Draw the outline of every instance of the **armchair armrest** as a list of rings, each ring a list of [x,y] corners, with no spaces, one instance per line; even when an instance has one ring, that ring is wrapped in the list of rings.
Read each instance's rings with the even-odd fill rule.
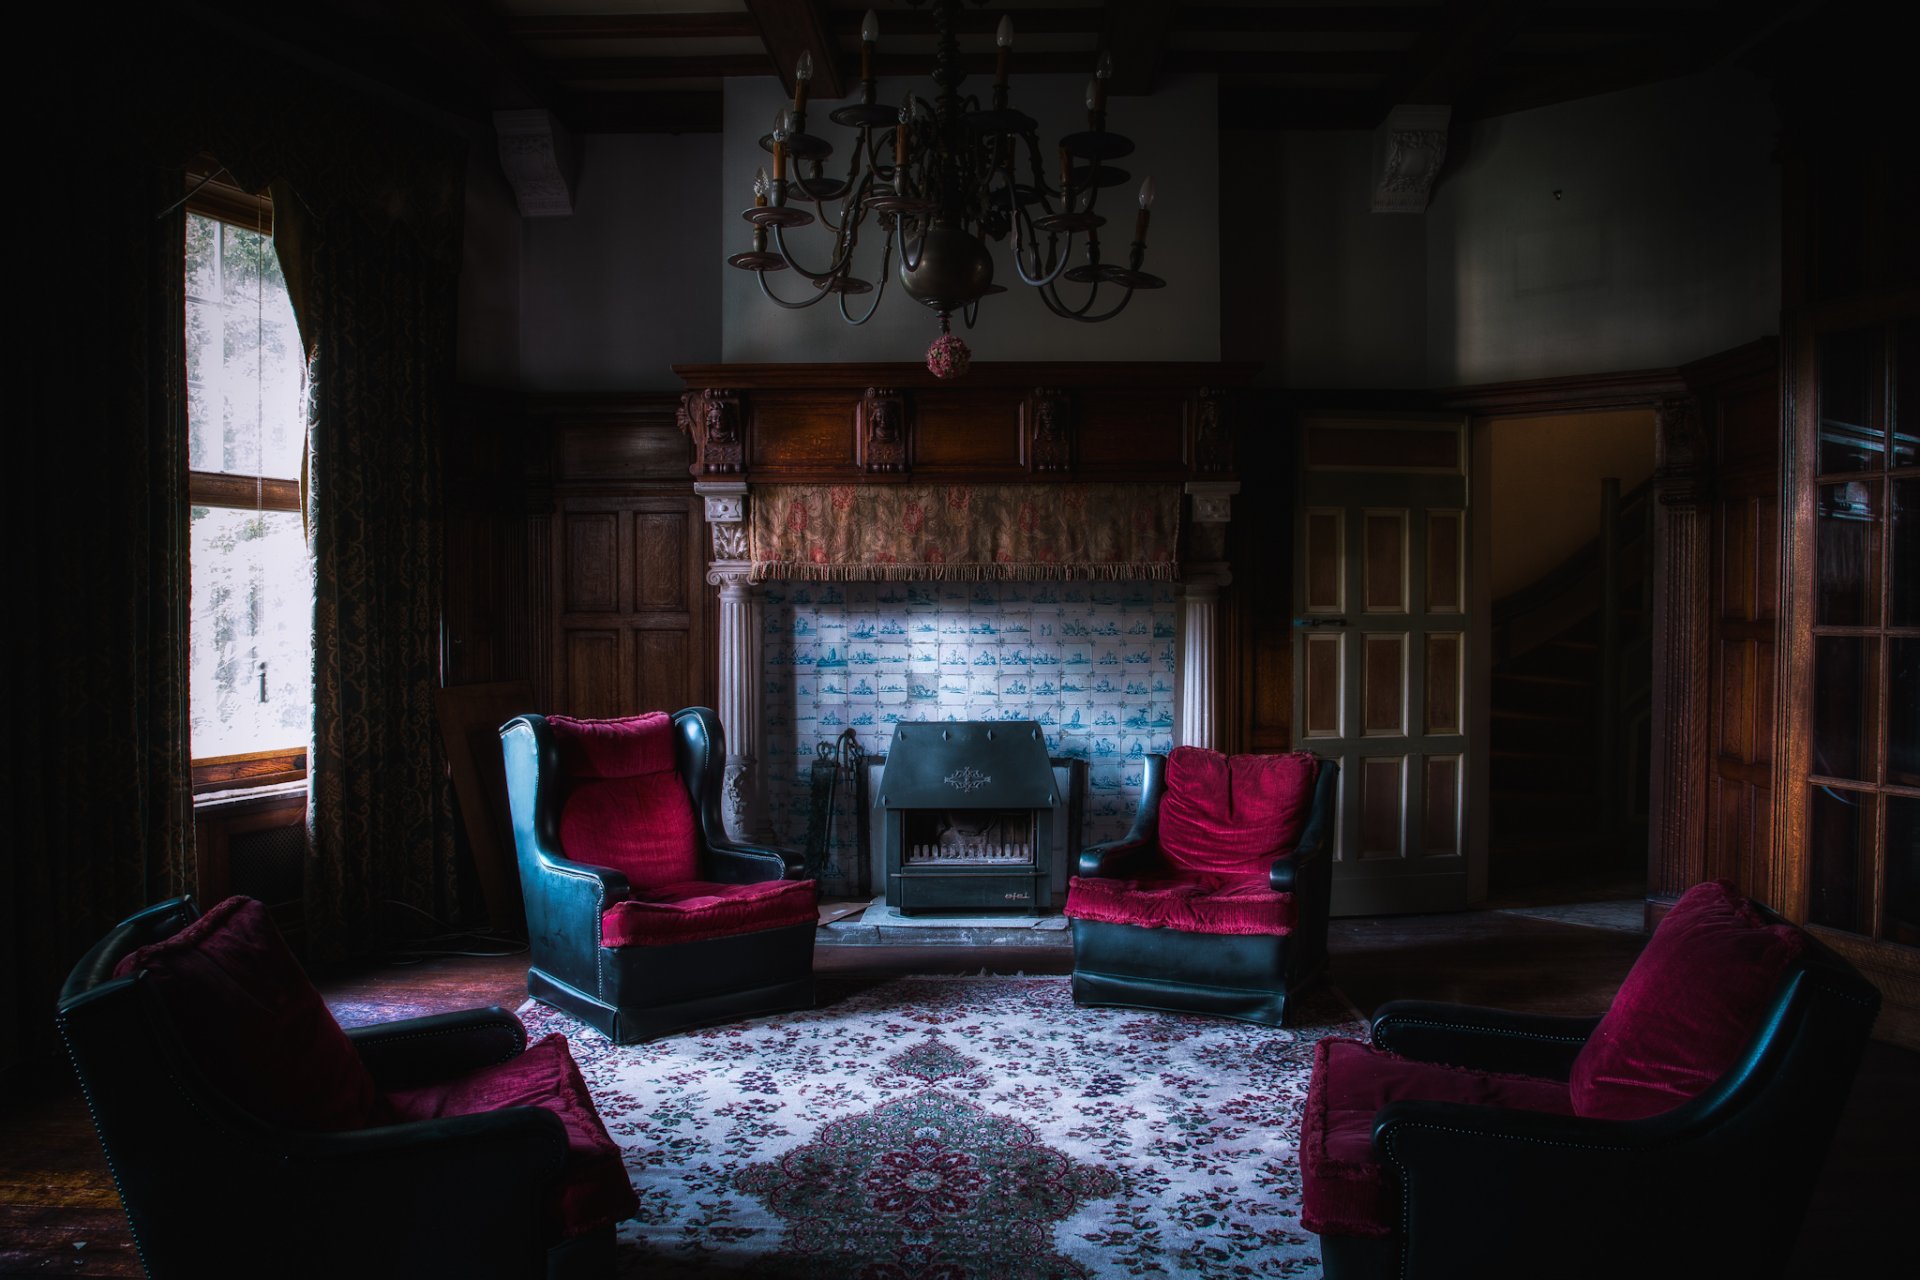
[[[1321,759],[1316,768],[1313,803],[1308,821],[1295,847],[1285,855],[1276,858],[1269,869],[1269,886],[1275,892],[1297,892],[1308,875],[1330,876],[1330,867],[1322,869],[1311,864],[1321,861],[1331,827],[1331,815],[1336,803],[1337,762]]]
[[[485,1066],[507,1061],[525,1050],[526,1030],[515,1015],[497,1007],[452,1012],[347,1029],[346,1034],[381,1089],[402,1088],[461,1075]]]
[[[1135,833],[1121,839],[1087,847],[1081,851],[1078,862],[1078,875],[1090,878],[1116,878],[1139,873],[1155,860],[1158,854],[1157,842]]]
[[[1317,843],[1311,845],[1303,844],[1274,859],[1270,867],[1268,884],[1274,892],[1290,893],[1295,891],[1304,877],[1310,870],[1308,864],[1318,859],[1322,850]]]
[[[804,879],[804,856],[799,850],[765,847],[733,842],[719,843],[709,841],[708,869],[714,880],[723,883],[754,883],[769,880]]]
[[[1418,1000],[1395,1000],[1380,1007],[1371,1024],[1374,1045],[1409,1058],[1477,1070],[1521,1074],[1561,1080],[1568,1079],[1574,1061],[1599,1022],[1599,1017],[1565,1017]]]

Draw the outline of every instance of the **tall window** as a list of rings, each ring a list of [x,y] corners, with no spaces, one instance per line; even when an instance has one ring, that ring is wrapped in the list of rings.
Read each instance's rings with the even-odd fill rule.
[[[302,777],[312,714],[312,578],[300,510],[299,483],[304,442],[304,363],[289,296],[271,238],[271,206],[266,200],[208,185],[189,200],[185,252],[185,318],[189,445],[189,548],[191,560],[190,695],[191,741],[196,792]]]

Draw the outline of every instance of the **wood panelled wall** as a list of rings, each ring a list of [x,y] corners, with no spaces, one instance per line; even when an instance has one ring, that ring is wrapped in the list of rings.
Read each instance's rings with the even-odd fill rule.
[[[540,711],[598,717],[711,703],[713,594],[705,585],[706,535],[701,504],[691,488],[692,446],[676,421],[677,397],[669,395],[556,395],[526,396],[469,391],[462,427],[450,449],[447,559],[446,684],[455,685],[519,679],[529,681]]]

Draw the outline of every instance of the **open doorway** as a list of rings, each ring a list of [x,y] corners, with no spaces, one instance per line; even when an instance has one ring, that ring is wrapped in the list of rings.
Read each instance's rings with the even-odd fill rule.
[[[1642,409],[1480,419],[1473,424],[1484,471],[1475,492],[1488,528],[1485,571],[1492,603],[1488,679],[1476,683],[1488,699],[1488,898],[1495,903],[1639,898],[1647,869],[1651,683],[1653,410]]]

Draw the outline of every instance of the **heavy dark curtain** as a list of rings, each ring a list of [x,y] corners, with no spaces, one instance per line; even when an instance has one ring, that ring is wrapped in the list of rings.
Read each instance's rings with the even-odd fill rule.
[[[210,153],[248,190],[275,189],[279,247],[314,370],[311,416],[316,613],[316,738],[310,758],[309,947],[321,959],[379,948],[398,918],[382,912],[388,899],[445,919],[456,907],[451,806],[433,720],[441,591],[440,428],[451,381],[465,143],[400,102],[354,86],[233,26],[203,27],[192,5],[159,4],[127,12],[103,38],[84,9],[58,17],[26,79],[43,127],[28,132],[22,169],[59,198],[15,201],[30,213],[14,238],[27,397],[9,432],[7,666],[27,715],[7,778],[12,847],[0,861],[0,1065],[50,1047],[52,1002],[68,968],[110,923],[148,902],[193,887],[186,690],[187,590],[181,256],[183,167],[194,154]]]

